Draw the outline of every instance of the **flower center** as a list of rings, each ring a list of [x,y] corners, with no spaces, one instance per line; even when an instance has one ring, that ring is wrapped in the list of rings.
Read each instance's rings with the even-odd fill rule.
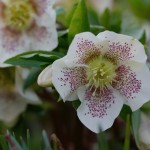
[[[9,3],[5,9],[4,15],[5,13],[6,24],[10,27],[17,30],[24,30],[28,28],[31,24],[33,18],[34,10],[32,6],[29,2],[28,0],[15,0],[17,1],[12,1]]]
[[[100,57],[96,58],[95,59],[90,61],[88,65],[88,67],[86,71],[88,83],[91,87],[95,87],[96,89],[99,88],[102,90],[107,87],[111,85],[112,83],[112,82],[116,76],[116,71],[115,73],[116,67],[112,62],[111,62],[105,58],[104,59],[101,55]]]

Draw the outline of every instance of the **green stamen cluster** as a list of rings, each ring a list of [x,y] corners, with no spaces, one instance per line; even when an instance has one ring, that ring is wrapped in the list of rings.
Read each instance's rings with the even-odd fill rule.
[[[102,57],[99,57],[95,59],[90,61],[88,65],[87,72],[86,70],[87,78],[88,82],[89,80],[89,85],[93,87],[102,89],[112,84],[112,82],[114,79],[116,75],[115,69],[116,71],[116,67],[113,63],[106,59]]]
[[[5,12],[5,17],[7,25],[14,29],[19,30],[24,30],[30,26],[33,16],[34,11],[32,5],[28,2],[30,1],[24,0],[15,0],[17,1],[12,1],[12,4],[10,1],[10,4],[6,7]]]

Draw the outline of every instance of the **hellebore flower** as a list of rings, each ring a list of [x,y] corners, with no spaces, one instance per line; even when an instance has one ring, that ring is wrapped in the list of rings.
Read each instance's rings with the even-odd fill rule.
[[[57,90],[64,101],[71,101],[79,99],[81,101],[81,105],[78,107],[77,112],[79,118],[84,125],[94,132],[98,133],[101,129],[103,131],[111,127],[115,119],[119,114],[123,105],[126,104],[130,106],[133,111],[138,109],[146,102],[150,99],[150,94],[149,90],[150,80],[149,81],[150,74],[149,70],[146,65],[146,61],[147,57],[145,53],[143,45],[137,40],[132,37],[115,33],[113,32],[106,31],[100,33],[96,36],[89,32],[81,33],[76,35],[73,40],[69,48],[67,55],[64,57],[55,61],[49,69],[45,70],[40,74],[38,82],[40,85],[42,81],[41,78],[46,81],[46,76],[48,79],[48,74],[52,75],[50,80]]]
[[[24,79],[26,76],[27,78],[28,70],[20,68],[16,68],[16,74],[14,78],[14,70],[13,68],[9,68],[3,69],[1,67],[0,72],[1,72],[0,77],[0,88],[1,86],[0,93],[0,120],[9,126],[13,125],[15,122],[18,116],[25,110],[28,103],[33,104],[40,104],[41,102],[37,95],[32,91],[34,90],[28,89],[27,91],[23,92],[22,90]]]
[[[0,62],[0,67],[4,67],[7,65],[2,63],[7,59],[16,55],[23,52],[34,50],[52,50],[56,47],[58,43],[57,36],[55,21],[56,17],[55,11],[53,10],[52,5],[53,4],[52,0],[0,0],[0,53],[1,57]]]

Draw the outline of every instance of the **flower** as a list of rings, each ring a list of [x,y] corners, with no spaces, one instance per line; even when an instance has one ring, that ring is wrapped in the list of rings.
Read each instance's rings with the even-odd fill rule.
[[[103,131],[111,127],[115,119],[119,114],[123,105],[126,104],[130,106],[133,111],[138,109],[146,102],[150,99],[150,95],[149,88],[150,82],[149,78],[150,74],[148,67],[145,65],[147,57],[145,53],[143,45],[137,40],[132,37],[108,31],[105,31],[100,33],[96,36],[89,32],[80,33],[75,36],[69,48],[67,55],[64,57],[55,61],[50,68],[41,73],[45,80],[44,73],[48,78],[47,74],[51,74],[51,81],[60,95],[64,101],[71,101],[79,99],[81,103],[77,110],[77,114],[82,123],[87,127],[94,132],[98,133],[100,130]]]
[[[58,44],[56,28],[55,22],[56,16],[55,12],[52,7],[53,1],[54,0],[6,0],[0,0],[0,52],[1,56],[0,63],[0,67],[4,67],[7,65],[3,63],[6,59],[7,59],[16,55],[23,52],[34,50],[53,50],[57,45]]]
[[[1,67],[0,72],[1,72],[0,77],[0,88],[1,86],[0,93],[0,120],[9,126],[13,125],[16,121],[16,120],[21,113],[24,112],[28,103],[33,104],[40,104],[41,102],[39,98],[33,91],[34,90],[29,89],[24,92],[23,93],[23,89],[22,89],[25,77],[27,77],[28,73],[29,70],[21,68],[16,68],[16,74],[14,78],[14,70],[13,68],[9,68],[3,69]]]
[[[141,145],[140,149],[142,150],[146,150],[150,149],[150,114],[148,113],[149,114],[143,113],[141,113],[141,118],[139,132],[139,140]]]

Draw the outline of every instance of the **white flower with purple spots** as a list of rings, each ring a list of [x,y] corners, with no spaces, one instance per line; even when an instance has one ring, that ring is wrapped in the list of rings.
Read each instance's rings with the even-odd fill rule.
[[[146,102],[150,99],[150,85],[150,74],[149,70],[146,65],[146,61],[147,57],[145,53],[143,45],[137,40],[132,37],[115,33],[113,32],[106,31],[100,33],[96,36],[88,32],[77,34],[73,40],[69,48],[67,55],[64,57],[55,61],[49,69],[47,68],[40,74],[39,78],[38,83],[44,82],[44,85],[48,85],[43,80],[47,81],[52,82],[58,92],[64,101],[68,100],[71,101],[79,99],[81,101],[81,105],[78,107],[77,112],[79,118],[84,125],[94,132],[98,133],[101,129],[103,131],[111,127],[115,119],[119,114],[123,105],[126,104],[130,106],[133,111],[138,109]],[[48,78],[48,74],[50,74],[51,80],[45,79]]]
[[[1,54],[0,63],[0,67],[4,67],[7,65],[3,63],[6,59],[7,59],[16,55],[23,52],[34,50],[46,50],[50,51],[54,49],[57,45],[58,44],[56,28],[55,22],[56,18],[56,16],[55,12],[52,7],[54,0],[4,0],[0,0],[0,56]]]

